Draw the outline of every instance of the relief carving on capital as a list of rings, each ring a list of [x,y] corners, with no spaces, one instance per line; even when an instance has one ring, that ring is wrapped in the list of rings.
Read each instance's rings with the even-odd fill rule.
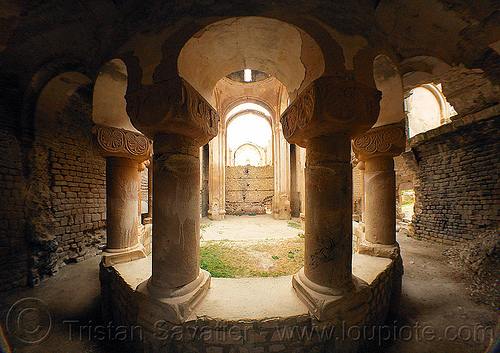
[[[368,130],[377,120],[380,108],[381,93],[376,89],[358,82],[334,77],[321,77],[310,84],[287,109],[280,118],[285,138],[291,143],[296,143],[305,148],[307,140],[316,136],[329,134],[341,131],[353,136]]]
[[[190,118],[194,124],[198,125],[201,130],[207,135],[213,137],[217,135],[218,130],[219,116],[215,110],[208,103],[192,86],[184,82],[183,89],[187,97],[187,106]]]
[[[397,155],[404,151],[405,137],[404,125],[397,123],[399,124],[393,124],[373,129],[355,138],[352,143],[354,152],[355,152],[358,159],[363,159],[375,155]]]
[[[219,116],[215,110],[196,89],[184,80],[177,78],[169,81],[155,83],[144,87],[139,90],[127,93],[126,97],[127,103],[127,111],[134,125],[143,133],[152,139],[156,133],[168,133],[177,134],[194,138],[200,146],[205,144],[217,135],[218,130]]]
[[[94,134],[94,145],[96,153],[104,157],[112,157],[110,156],[123,157],[143,161],[150,158],[152,151],[152,144],[150,140],[142,134],[127,130],[118,128],[101,125],[95,125],[92,130]]]
[[[295,101],[290,107],[284,114],[281,118],[281,123],[283,127],[283,133],[285,138],[289,138],[295,131],[297,127],[302,128],[308,124],[311,120],[314,112],[315,96],[315,88],[313,84],[310,84],[306,89]]]

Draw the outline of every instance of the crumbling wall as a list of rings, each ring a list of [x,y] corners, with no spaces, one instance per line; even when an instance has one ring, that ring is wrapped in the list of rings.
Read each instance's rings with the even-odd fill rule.
[[[26,204],[27,208],[26,223],[26,235],[30,250],[29,276],[28,280],[35,286],[42,278],[58,273],[58,268],[69,262],[77,262],[98,254],[100,246],[105,244],[106,193],[105,184],[105,159],[94,155],[92,146],[91,91],[87,86],[75,92],[57,116],[44,116],[43,111],[38,111],[35,120],[35,138],[33,148],[29,151],[28,162],[30,170],[27,186]]]
[[[353,214],[356,215],[361,215],[362,211],[362,196],[363,198],[362,191],[363,191],[362,186],[363,181],[362,178],[362,174],[361,170],[353,166],[352,173],[353,182],[352,186],[353,194],[352,200],[353,204]]]
[[[15,135],[12,127],[4,125],[5,121],[0,120],[1,123],[0,128],[0,178],[2,187],[0,189],[0,199],[2,204],[0,210],[0,291],[22,286],[26,286],[28,271],[28,252],[25,234],[25,227],[26,209],[25,205],[26,191],[26,181],[24,175],[22,162],[23,156],[20,144]]]
[[[272,198],[274,194],[274,169],[272,165],[264,166],[255,166],[248,165],[242,166],[226,167],[226,214],[266,214],[266,209],[271,210]]]
[[[485,110],[479,114],[471,115],[416,136],[409,141],[410,151],[403,154],[408,166],[413,168],[416,176],[414,188],[416,194],[415,213],[413,217],[412,232],[415,236],[449,244],[465,243],[488,228],[498,226],[500,219],[500,114],[498,106]]]

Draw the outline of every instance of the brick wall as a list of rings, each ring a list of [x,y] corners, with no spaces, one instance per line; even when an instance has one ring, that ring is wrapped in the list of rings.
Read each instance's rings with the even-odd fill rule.
[[[3,234],[0,239],[0,291],[29,284],[36,285],[46,277],[56,274],[59,268],[67,263],[78,261],[94,256],[100,252],[99,247],[105,244],[106,193],[105,188],[105,159],[94,155],[92,147],[91,91],[87,88],[80,88],[70,97],[63,108],[55,115],[50,115],[39,109],[35,115],[34,139],[23,148],[9,129],[1,129],[0,144],[0,161],[3,205],[0,214],[0,227]]]
[[[0,291],[22,286],[26,285],[28,272],[28,258],[27,245],[25,235],[25,221],[26,209],[25,205],[26,185],[22,169],[22,152],[18,140],[14,137],[13,130],[8,126],[1,125],[0,132],[0,178],[2,187],[0,189],[0,199],[2,204],[0,210]]]
[[[106,197],[105,180],[105,159],[94,154],[92,145],[91,92],[83,87],[73,95],[57,117],[48,118],[40,115],[36,117],[35,130],[36,128],[35,153],[32,159],[33,170],[31,179],[37,184],[42,183],[37,189],[41,189],[43,195],[49,199],[43,203],[40,212],[46,215],[41,219],[34,215],[27,221],[37,227],[42,226],[42,234],[31,234],[31,238],[35,244],[31,255],[33,259],[31,269],[32,280],[36,281],[37,274],[40,278],[56,272],[58,267],[68,262],[83,260],[97,254],[99,245],[105,244]],[[53,233],[55,242],[49,246],[36,246],[40,238],[48,240]],[[35,233],[41,233],[39,228]]]
[[[361,170],[355,167],[353,167],[352,171],[353,185],[352,183],[353,196],[352,200],[353,204],[353,214],[358,214],[360,215],[362,211],[361,209],[362,203],[362,183]]]
[[[266,214],[266,207],[271,208],[271,204],[274,193],[274,170],[272,165],[256,167],[258,166],[244,166],[226,167],[226,214],[247,214],[251,213],[260,214]]]
[[[412,138],[409,143],[412,150],[402,155],[415,172],[415,189],[416,195],[415,214],[413,218],[413,231],[416,236],[449,244],[454,244],[468,241],[476,234],[490,227],[498,227],[500,219],[500,117],[499,111],[490,109],[481,114],[471,115]]]

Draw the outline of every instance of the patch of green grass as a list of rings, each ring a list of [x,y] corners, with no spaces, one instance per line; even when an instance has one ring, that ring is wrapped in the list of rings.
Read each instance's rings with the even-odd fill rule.
[[[304,258],[304,239],[289,238],[291,239],[267,241],[261,241],[257,243],[247,244],[240,242],[225,240],[215,240],[204,242],[200,250],[201,255],[200,264],[202,268],[210,272],[213,277],[235,278],[248,277],[275,277],[289,275],[295,273],[303,266]],[[273,259],[270,265],[269,259]]]
[[[209,224],[204,224],[200,225],[200,229],[203,231],[204,231],[209,227],[211,226],[211,223],[207,223]]]
[[[287,222],[287,226],[291,228],[297,229],[301,229],[301,225],[299,223],[290,221],[291,222]]]
[[[403,208],[405,206],[413,205],[415,202],[415,200],[414,199],[411,199],[407,200],[404,202],[402,204]]]
[[[202,247],[200,251],[200,267],[205,270],[211,273],[213,277],[231,278],[235,278],[243,273],[243,269],[231,263],[231,247],[218,243],[213,243]]]

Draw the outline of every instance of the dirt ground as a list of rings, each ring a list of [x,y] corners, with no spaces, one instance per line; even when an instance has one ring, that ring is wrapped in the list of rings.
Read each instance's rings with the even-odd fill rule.
[[[444,246],[414,239],[401,235],[398,239],[401,246],[405,268],[401,304],[398,314],[387,321],[387,326],[382,327],[378,335],[373,338],[363,352],[417,353],[436,352],[483,352],[489,343],[489,336],[497,322],[498,315],[486,306],[476,303],[471,299],[463,282],[443,254]],[[100,324],[99,315],[100,292],[98,274],[99,258],[92,258],[80,263],[69,265],[61,269],[58,275],[42,283],[38,287],[2,293],[0,297],[0,316],[3,328],[13,352],[29,353],[36,352],[83,352],[110,353],[124,350],[103,337],[90,334],[89,328]],[[27,298],[38,298],[47,304],[46,311],[50,314],[52,331],[47,331],[42,321],[38,327],[24,328],[40,334],[41,341],[35,344],[23,342],[6,331],[6,322],[8,311],[19,301]]]

